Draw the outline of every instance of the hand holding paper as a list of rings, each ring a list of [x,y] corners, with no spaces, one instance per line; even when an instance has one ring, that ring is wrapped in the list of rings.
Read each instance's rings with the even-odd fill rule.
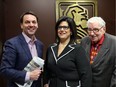
[[[42,70],[39,68],[36,69],[30,72],[30,80],[37,80],[38,79],[40,75]]]
[[[31,87],[32,84],[34,80],[37,80],[40,75],[42,70],[40,69],[42,69],[44,64],[44,60],[39,57],[34,57],[28,64],[24,69],[25,71],[30,72],[30,79],[32,79],[23,85],[16,84],[19,86],[17,87]]]

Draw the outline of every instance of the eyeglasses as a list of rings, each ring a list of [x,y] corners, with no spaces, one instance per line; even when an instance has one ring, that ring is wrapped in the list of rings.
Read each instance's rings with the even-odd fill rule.
[[[58,26],[58,30],[61,30],[63,28],[65,30],[69,29],[69,26]]]
[[[94,29],[88,28],[87,30],[89,33],[93,31],[95,33],[99,32],[101,28],[102,30],[103,26],[100,28],[92,28]]]

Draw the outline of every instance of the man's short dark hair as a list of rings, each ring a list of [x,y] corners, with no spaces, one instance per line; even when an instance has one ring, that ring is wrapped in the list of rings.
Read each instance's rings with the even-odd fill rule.
[[[20,17],[20,23],[23,23],[23,19],[25,15],[30,15],[28,14],[35,16],[37,20],[38,23],[38,18],[36,14],[34,12],[30,11],[27,12],[23,13]]]

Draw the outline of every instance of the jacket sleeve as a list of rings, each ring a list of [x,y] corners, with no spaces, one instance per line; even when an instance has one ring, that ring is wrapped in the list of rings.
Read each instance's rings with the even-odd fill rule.
[[[4,46],[3,51],[2,60],[0,68],[0,74],[1,74],[5,77],[11,81],[16,82],[20,84],[24,84],[25,80],[26,71],[25,73],[25,71],[17,70],[16,68],[17,54],[14,43],[16,42],[6,41],[5,45]]]
[[[113,66],[115,66],[112,74],[111,83],[110,87],[116,87],[116,53],[115,56],[115,65]]]
[[[113,49],[114,55],[114,59],[115,63],[114,61],[114,67],[111,80],[111,84],[110,87],[116,87],[116,52],[115,54],[116,50],[116,36],[114,36],[112,37],[114,42],[113,45],[114,51]]]

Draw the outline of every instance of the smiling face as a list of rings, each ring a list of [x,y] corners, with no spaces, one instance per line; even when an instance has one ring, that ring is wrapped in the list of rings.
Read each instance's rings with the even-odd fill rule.
[[[105,27],[99,25],[99,23],[95,22],[94,23],[90,23],[88,26],[88,31],[87,29],[88,33],[88,34],[91,40],[92,41],[96,43],[102,38],[103,34],[105,34]]]
[[[24,15],[23,20],[22,24],[21,22],[21,27],[23,31],[27,36],[31,38],[33,35],[34,37],[34,35],[38,28],[38,24],[37,20],[35,16],[30,14],[26,14],[28,15]]]
[[[67,22],[66,21],[62,21],[59,25],[58,27],[58,31],[56,32],[58,32],[58,36],[60,39],[60,41],[64,41],[69,40],[70,42],[71,31],[69,26]]]

